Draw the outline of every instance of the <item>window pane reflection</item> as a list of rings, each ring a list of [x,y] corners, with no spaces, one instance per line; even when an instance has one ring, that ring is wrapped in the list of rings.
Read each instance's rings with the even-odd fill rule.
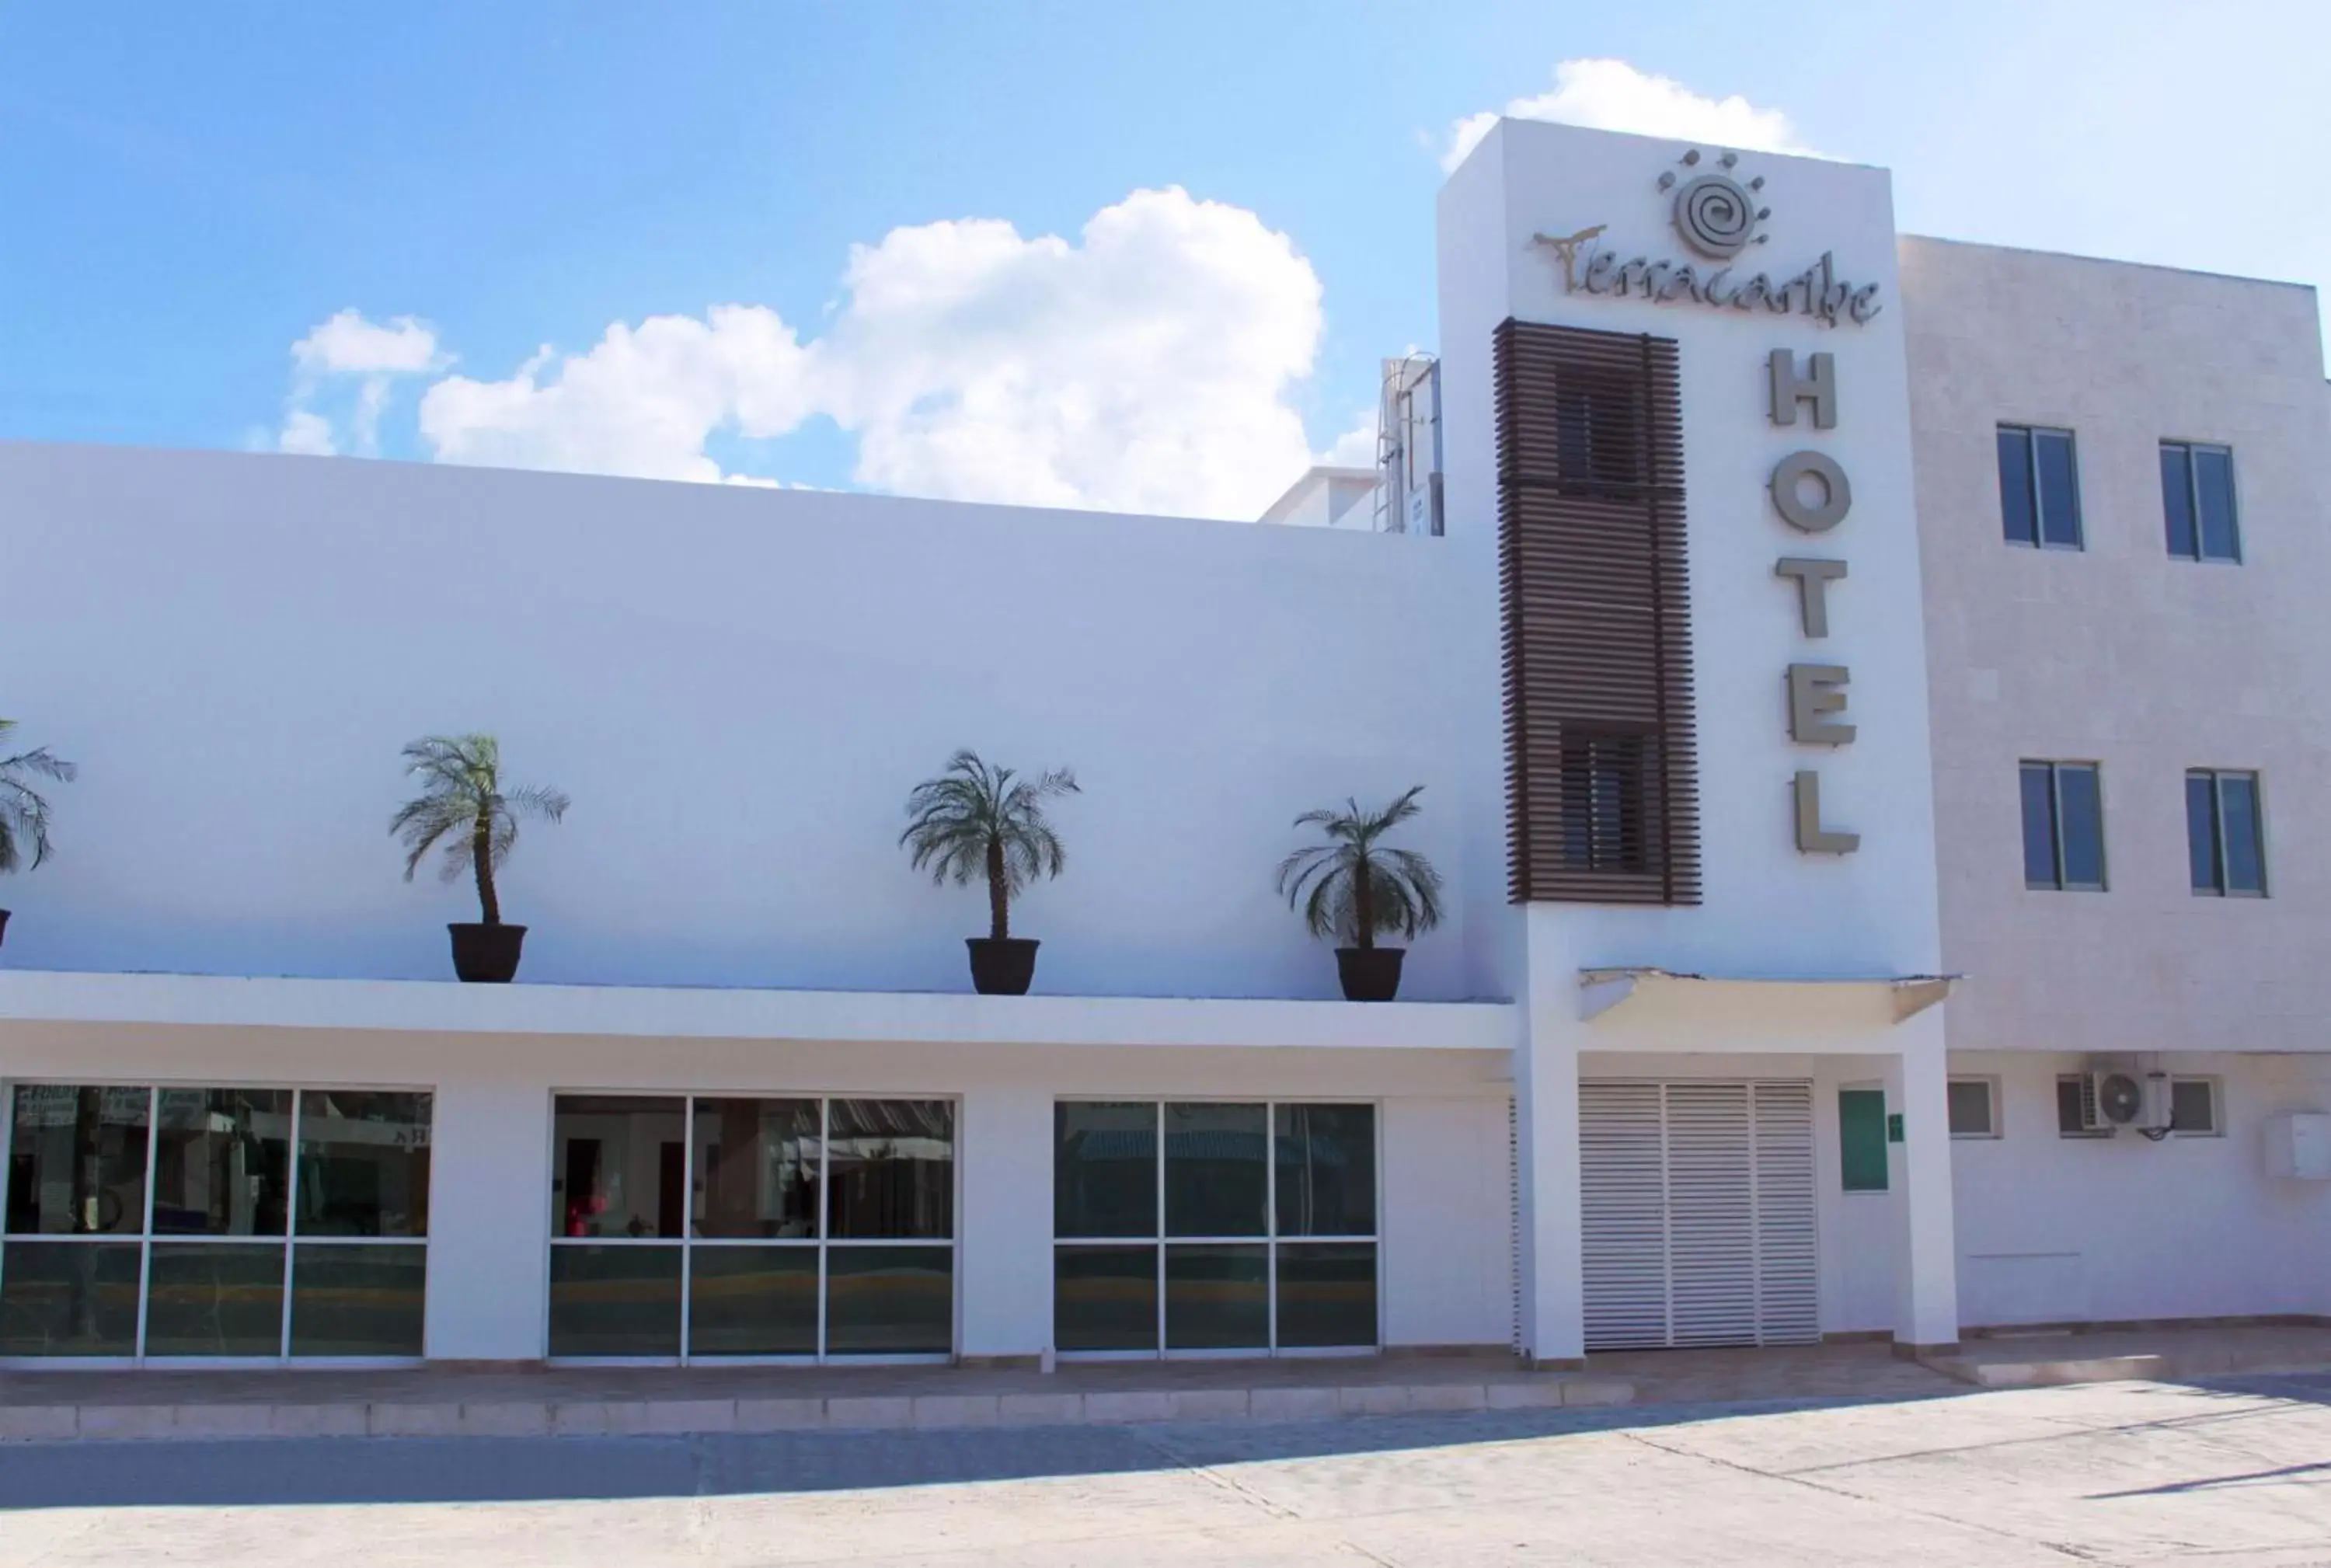
[[[1377,1339],[1376,1248],[1372,1244],[1331,1243],[1283,1246],[1278,1251],[1278,1344],[1282,1347],[1358,1347],[1374,1345]]]
[[[551,1356],[677,1357],[680,1349],[682,1248],[674,1246],[557,1246],[551,1250],[548,1352]]]
[[[152,1227],[154,1233],[279,1237],[285,1232],[289,1198],[291,1094],[289,1090],[227,1088],[164,1089],[160,1092]]]
[[[1157,1249],[1152,1246],[1061,1246],[1055,1249],[1055,1346],[1061,1351],[1156,1351],[1158,1347]]]
[[[1277,1230],[1280,1236],[1373,1235],[1375,1229],[1375,1109],[1367,1105],[1281,1105],[1275,1107]]]
[[[20,1085],[14,1091],[5,1225],[8,1233],[141,1233],[144,1227],[151,1091],[147,1088]]]
[[[694,1102],[695,1175],[693,1201],[694,1235],[717,1238],[812,1238],[816,1236],[819,1111],[816,1100],[700,1098]]]
[[[1166,1224],[1167,1235],[1194,1237],[1261,1235],[1266,1233],[1267,1132],[1266,1108],[1263,1105],[1169,1104],[1165,1108],[1166,1166]]]
[[[228,1242],[154,1243],[148,1268],[146,1354],[150,1356],[210,1356],[276,1357],[281,1354],[285,1256],[281,1245]]]
[[[555,1234],[574,1238],[678,1238],[683,1234],[686,1192],[684,1102],[680,1098],[560,1096],[555,1105],[553,1187]]]
[[[817,1352],[818,1250],[815,1247],[720,1246],[692,1249],[690,1266],[690,1354],[694,1355],[809,1355]]]
[[[422,1245],[377,1246],[324,1243],[295,1243],[293,1250],[290,1351],[294,1356],[418,1357],[423,1354],[427,1248]]]
[[[418,1238],[427,1235],[433,1097],[428,1093],[308,1090],[300,1095],[298,1232],[302,1235]]]
[[[1167,1246],[1166,1267],[1166,1330],[1167,1349],[1261,1349],[1269,1346],[1268,1248],[1261,1245]]]
[[[948,1239],[953,1233],[953,1107],[943,1101],[835,1099],[828,1103],[830,1124],[827,1177],[831,1192],[828,1235],[836,1238]]]
[[[1055,1234],[1061,1237],[1153,1236],[1157,1233],[1157,1105],[1154,1102],[1127,1104],[1061,1102],[1055,1106]]]
[[[942,1247],[850,1247],[831,1248],[827,1254],[828,1289],[827,1325],[828,1350],[833,1354],[945,1354],[952,1350],[952,1250]]]
[[[141,1248],[139,1242],[10,1242],[0,1250],[0,1356],[126,1356],[135,1354]]]

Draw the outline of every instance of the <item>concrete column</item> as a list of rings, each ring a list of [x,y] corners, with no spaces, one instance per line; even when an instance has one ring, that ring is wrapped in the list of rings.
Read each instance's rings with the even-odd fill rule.
[[[430,1228],[423,1353],[433,1361],[533,1361],[546,1354],[550,1191],[550,1106],[547,1087],[541,1082],[447,1076],[436,1087],[432,1138]]]
[[[1947,1103],[1947,1059],[1944,1046],[1941,1006],[1935,1007],[1898,1026],[1902,1051],[1886,1059],[1887,1112],[1903,1116],[1905,1142],[1889,1146],[1889,1178],[1900,1225],[1896,1272],[1897,1303],[1894,1335],[1898,1354],[1925,1354],[1955,1347],[1959,1338],[1955,1272],[1955,1243]]]
[[[1524,1033],[1515,1050],[1523,1354],[1537,1365],[1582,1366],[1584,1358],[1578,1076],[1579,993],[1575,968],[1546,910],[1533,906],[1527,914],[1527,987],[1521,1013]]]
[[[960,1134],[959,1355],[966,1361],[1038,1357],[1051,1343],[1052,1314],[1052,1098],[1042,1088],[1007,1086],[969,1088],[963,1096]]]

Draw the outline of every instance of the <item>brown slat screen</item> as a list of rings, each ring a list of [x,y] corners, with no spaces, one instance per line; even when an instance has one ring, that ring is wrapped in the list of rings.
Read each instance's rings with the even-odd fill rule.
[[[1495,363],[1511,899],[1684,905],[1700,901],[1700,858],[1677,343],[1672,340],[1507,320],[1495,331]]]

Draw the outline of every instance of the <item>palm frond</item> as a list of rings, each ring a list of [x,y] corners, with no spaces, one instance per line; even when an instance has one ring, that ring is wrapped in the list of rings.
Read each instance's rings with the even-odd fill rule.
[[[399,807],[392,818],[390,832],[406,849],[404,878],[411,881],[422,861],[433,851],[441,853],[440,875],[446,881],[457,880],[465,871],[482,876],[475,860],[475,840],[480,822],[486,826],[488,870],[501,866],[516,845],[519,818],[528,816],[557,823],[572,805],[569,796],[547,786],[515,786],[506,790],[501,782],[499,742],[490,733],[427,736],[407,744],[401,751],[408,777],[419,781],[420,793]]]
[[[49,858],[53,849],[50,836],[51,809],[46,798],[24,781],[29,776],[62,783],[71,781],[78,772],[74,765],[52,755],[45,746],[0,758],[0,874],[38,867]],[[16,728],[14,720],[0,719],[0,736]]]
[[[909,851],[911,868],[931,873],[935,883],[967,884],[991,877],[991,851],[1002,860],[1002,895],[1008,899],[1034,880],[1059,876],[1065,867],[1065,846],[1045,815],[1044,802],[1080,790],[1071,770],[1057,769],[1027,778],[1011,768],[988,765],[972,750],[958,749],[941,774],[912,787],[906,803],[908,822],[898,841]]]
[[[1442,918],[1441,878],[1421,852],[1383,845],[1384,835],[1418,814],[1421,784],[1405,791],[1380,811],[1365,811],[1354,797],[1342,809],[1327,808],[1302,813],[1294,825],[1318,829],[1326,841],[1302,846],[1285,857],[1276,868],[1275,886],[1316,936],[1365,946],[1380,933],[1397,932],[1409,938],[1435,927]],[[1358,930],[1365,903],[1368,930]]]

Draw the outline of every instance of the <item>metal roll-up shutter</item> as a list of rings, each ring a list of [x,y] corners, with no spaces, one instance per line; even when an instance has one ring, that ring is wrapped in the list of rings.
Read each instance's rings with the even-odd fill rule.
[[[1589,1350],[1794,1343],[1818,1339],[1816,1231],[1813,1204],[1811,1086],[1805,1082],[1583,1082],[1580,1104],[1584,1291]]]

